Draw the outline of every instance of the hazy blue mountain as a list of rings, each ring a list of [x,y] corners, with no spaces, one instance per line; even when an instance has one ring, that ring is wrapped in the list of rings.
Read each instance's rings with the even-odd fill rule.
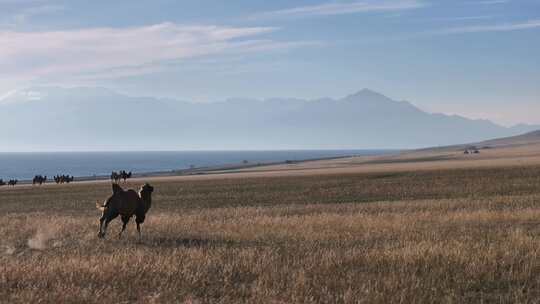
[[[508,128],[515,134],[519,134],[518,135],[527,133],[540,130],[540,125],[520,124]]]
[[[442,145],[449,145],[515,135],[539,129],[540,126],[519,125],[511,128],[500,126],[486,120],[473,120],[458,116],[425,113],[408,102],[391,100],[383,95],[366,89],[337,100],[327,98],[312,100],[276,98],[264,100],[237,98],[215,103],[194,103],[144,97],[129,97],[104,88],[70,88],[38,87],[16,92],[0,100],[0,128],[3,134],[0,138],[0,150],[13,150],[17,147],[41,147],[45,149],[210,149],[275,149],[298,148],[412,148]]]

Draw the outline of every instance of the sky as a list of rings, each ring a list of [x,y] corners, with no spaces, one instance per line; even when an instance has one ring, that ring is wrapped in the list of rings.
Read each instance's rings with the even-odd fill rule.
[[[0,0],[0,98],[20,89],[41,85],[106,87],[128,95],[161,97],[198,102],[218,101],[233,97],[295,97],[299,98],[342,97],[367,87],[397,100],[407,100],[427,111],[461,115],[472,118],[485,118],[504,125],[521,123],[540,124],[540,0],[385,0],[379,1],[361,0],[275,1],[247,0],[212,1],[208,0],[119,0],[115,1],[49,0]]]

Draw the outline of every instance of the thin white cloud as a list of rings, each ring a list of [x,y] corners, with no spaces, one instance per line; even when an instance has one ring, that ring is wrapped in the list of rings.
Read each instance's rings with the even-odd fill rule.
[[[27,17],[32,16],[45,14],[49,14],[59,12],[65,10],[65,7],[62,5],[55,5],[51,4],[49,5],[42,5],[30,7],[22,10],[20,14],[26,15]]]
[[[201,61],[195,61],[195,58],[189,58],[178,58],[170,60],[157,61],[140,65],[116,67],[110,69],[87,72],[77,73],[70,76],[72,80],[88,81],[121,78],[160,72],[169,69],[180,68],[184,71],[185,65],[191,62],[198,62],[198,69],[205,69],[200,64]],[[243,42],[238,42],[232,48],[224,50],[219,54],[236,55],[242,56],[247,53],[265,52],[270,51],[287,50],[295,48],[308,47],[319,47],[324,45],[324,43],[316,41],[281,42],[270,40],[250,40]],[[216,65],[214,64],[207,69],[207,73],[216,70]],[[218,58],[221,60],[224,58]]]
[[[454,17],[434,18],[430,20],[445,21],[463,21],[478,20],[482,20],[493,19],[494,16],[483,15],[481,16],[472,16]]]
[[[31,4],[44,2],[46,0],[0,0],[0,4]]]
[[[533,29],[540,27],[540,19],[536,20],[531,20],[526,22],[514,23],[497,24],[489,25],[482,25],[466,26],[456,27],[439,30],[434,32],[436,34],[452,34],[467,33],[490,32],[502,32]]]
[[[507,0],[486,0],[484,1],[479,1],[473,3],[475,4],[488,5],[492,5],[503,4],[510,2]]]
[[[261,35],[275,31],[274,27],[231,27],[209,26],[183,26],[171,23],[163,23],[149,26],[125,28],[95,28],[75,30],[35,32],[0,31],[0,79],[33,79],[43,77],[93,73],[116,69],[116,73],[137,73],[154,70],[152,65],[172,60],[178,60],[210,55],[261,51],[302,46],[303,42],[281,42],[265,39],[259,39]]]
[[[12,90],[10,91],[9,91],[5,93],[0,94],[0,103],[6,99],[14,95],[17,91],[16,90]]]
[[[32,6],[26,7],[18,10],[14,13],[10,15],[4,16],[0,22],[0,26],[11,28],[15,28],[28,22],[33,18],[38,16],[52,14],[60,12],[66,9],[63,5],[47,4],[39,4]],[[0,0],[0,4],[2,4],[2,0]],[[2,14],[0,11],[0,15]]]
[[[421,8],[427,5],[424,1],[416,0],[396,0],[392,1],[365,1],[343,2],[332,2],[309,6],[298,7],[280,10],[265,12],[252,16],[251,19],[255,19],[299,17],[335,15],[360,13],[389,11],[397,11]]]

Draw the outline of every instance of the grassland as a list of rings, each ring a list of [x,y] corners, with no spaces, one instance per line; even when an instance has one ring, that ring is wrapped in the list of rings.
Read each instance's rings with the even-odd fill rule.
[[[96,200],[103,200],[111,191],[108,183],[84,183],[61,186],[3,188],[0,194],[0,303],[72,302],[107,303],[131,302],[148,303],[184,302],[195,303],[473,303],[485,302],[506,303],[536,303],[540,297],[540,165],[530,165],[451,169],[400,170],[396,171],[296,175],[219,178],[156,179],[153,206],[143,227],[143,238],[139,241],[132,222],[122,240],[116,239],[121,221],[112,222],[107,241],[96,238],[99,213],[94,207]]]

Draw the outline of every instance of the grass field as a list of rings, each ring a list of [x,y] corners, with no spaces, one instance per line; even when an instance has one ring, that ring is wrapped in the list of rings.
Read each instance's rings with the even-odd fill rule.
[[[106,183],[75,184],[62,186],[2,188],[0,195],[0,303],[74,303],[165,302],[212,303],[460,303],[469,302],[536,303],[540,297],[540,165],[516,167],[428,170],[413,172],[392,172],[195,180],[156,180],[152,208],[143,227],[143,238],[138,240],[133,221],[121,241],[115,237],[122,223],[118,220],[112,222],[106,241],[97,238],[99,212],[95,208],[96,200],[104,200],[110,193],[110,185]]]

